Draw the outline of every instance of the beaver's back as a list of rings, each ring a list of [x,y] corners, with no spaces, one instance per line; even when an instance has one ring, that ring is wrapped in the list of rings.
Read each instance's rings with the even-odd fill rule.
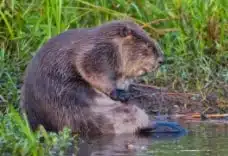
[[[64,107],[71,107],[73,109],[78,110],[73,106],[89,104],[91,101],[83,101],[86,99],[90,100],[95,93],[88,83],[82,79],[75,66],[73,62],[76,56],[80,51],[76,49],[80,47],[80,43],[86,40],[87,29],[80,29],[78,30],[69,30],[51,39],[42,47],[41,47],[28,66],[26,72],[23,87],[21,93],[21,106],[26,112],[30,121],[31,125],[35,127],[39,124],[42,124],[51,129],[59,129],[50,123],[56,122],[54,121],[48,121],[58,118],[55,113],[65,112],[63,110],[58,110]],[[60,123],[58,120],[56,123]],[[76,114],[78,113],[74,112]]]
[[[26,70],[26,75],[24,81],[24,85],[29,85],[31,90],[32,86],[42,90],[36,92],[44,91],[48,91],[43,94],[53,90],[47,88],[51,86],[55,87],[57,93],[61,89],[60,85],[66,85],[66,87],[71,83],[78,82],[76,81],[81,79],[81,78],[77,71],[77,69],[74,65],[75,58],[77,57],[76,55],[81,51],[79,50],[80,42],[85,42],[82,40],[86,40],[86,34],[88,34],[88,29],[77,29],[73,30],[69,30],[61,34],[50,39],[44,46],[40,48],[36,55],[33,57],[31,62],[28,66]]]

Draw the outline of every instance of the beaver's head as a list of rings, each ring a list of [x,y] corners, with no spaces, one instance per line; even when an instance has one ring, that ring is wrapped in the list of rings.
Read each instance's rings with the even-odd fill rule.
[[[155,70],[164,62],[164,58],[163,53],[160,47],[157,42],[153,39],[149,37],[149,36],[140,26],[135,23],[131,21],[114,21],[103,26],[102,28],[103,34],[112,38],[112,40],[118,47],[122,64],[123,69],[122,70],[124,76],[127,77],[136,77]]]
[[[123,60],[126,77],[139,76],[149,72],[155,71],[164,61],[164,58],[163,53],[160,47],[157,42],[148,36],[145,31],[137,25],[133,23],[128,23],[123,27],[121,31],[121,35],[123,39],[122,46],[122,53],[124,57],[121,57],[125,60]]]

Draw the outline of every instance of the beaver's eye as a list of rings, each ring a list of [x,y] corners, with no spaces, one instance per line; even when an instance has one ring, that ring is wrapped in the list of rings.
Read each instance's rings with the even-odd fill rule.
[[[142,51],[142,55],[145,56],[149,56],[150,52],[149,54],[149,50],[146,49]]]
[[[152,45],[148,43],[147,42],[147,47],[150,49],[154,50],[155,47]]]
[[[157,50],[155,46],[152,47],[153,52],[156,52]]]

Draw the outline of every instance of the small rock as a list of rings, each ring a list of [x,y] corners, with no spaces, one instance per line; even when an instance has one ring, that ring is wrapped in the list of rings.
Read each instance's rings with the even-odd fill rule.
[[[135,146],[134,145],[129,143],[130,144],[125,145],[127,146],[127,149],[131,150],[135,149]]]

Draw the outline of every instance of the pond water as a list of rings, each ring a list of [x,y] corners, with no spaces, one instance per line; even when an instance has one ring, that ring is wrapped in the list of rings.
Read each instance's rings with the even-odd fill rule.
[[[88,142],[81,142],[79,146],[78,156],[228,156],[228,124],[221,122],[196,122],[192,121],[190,122],[184,121],[180,121],[181,125],[188,129],[188,134],[177,134],[173,135],[163,134],[150,136],[138,137],[140,136],[130,135],[108,136],[93,139]]]

